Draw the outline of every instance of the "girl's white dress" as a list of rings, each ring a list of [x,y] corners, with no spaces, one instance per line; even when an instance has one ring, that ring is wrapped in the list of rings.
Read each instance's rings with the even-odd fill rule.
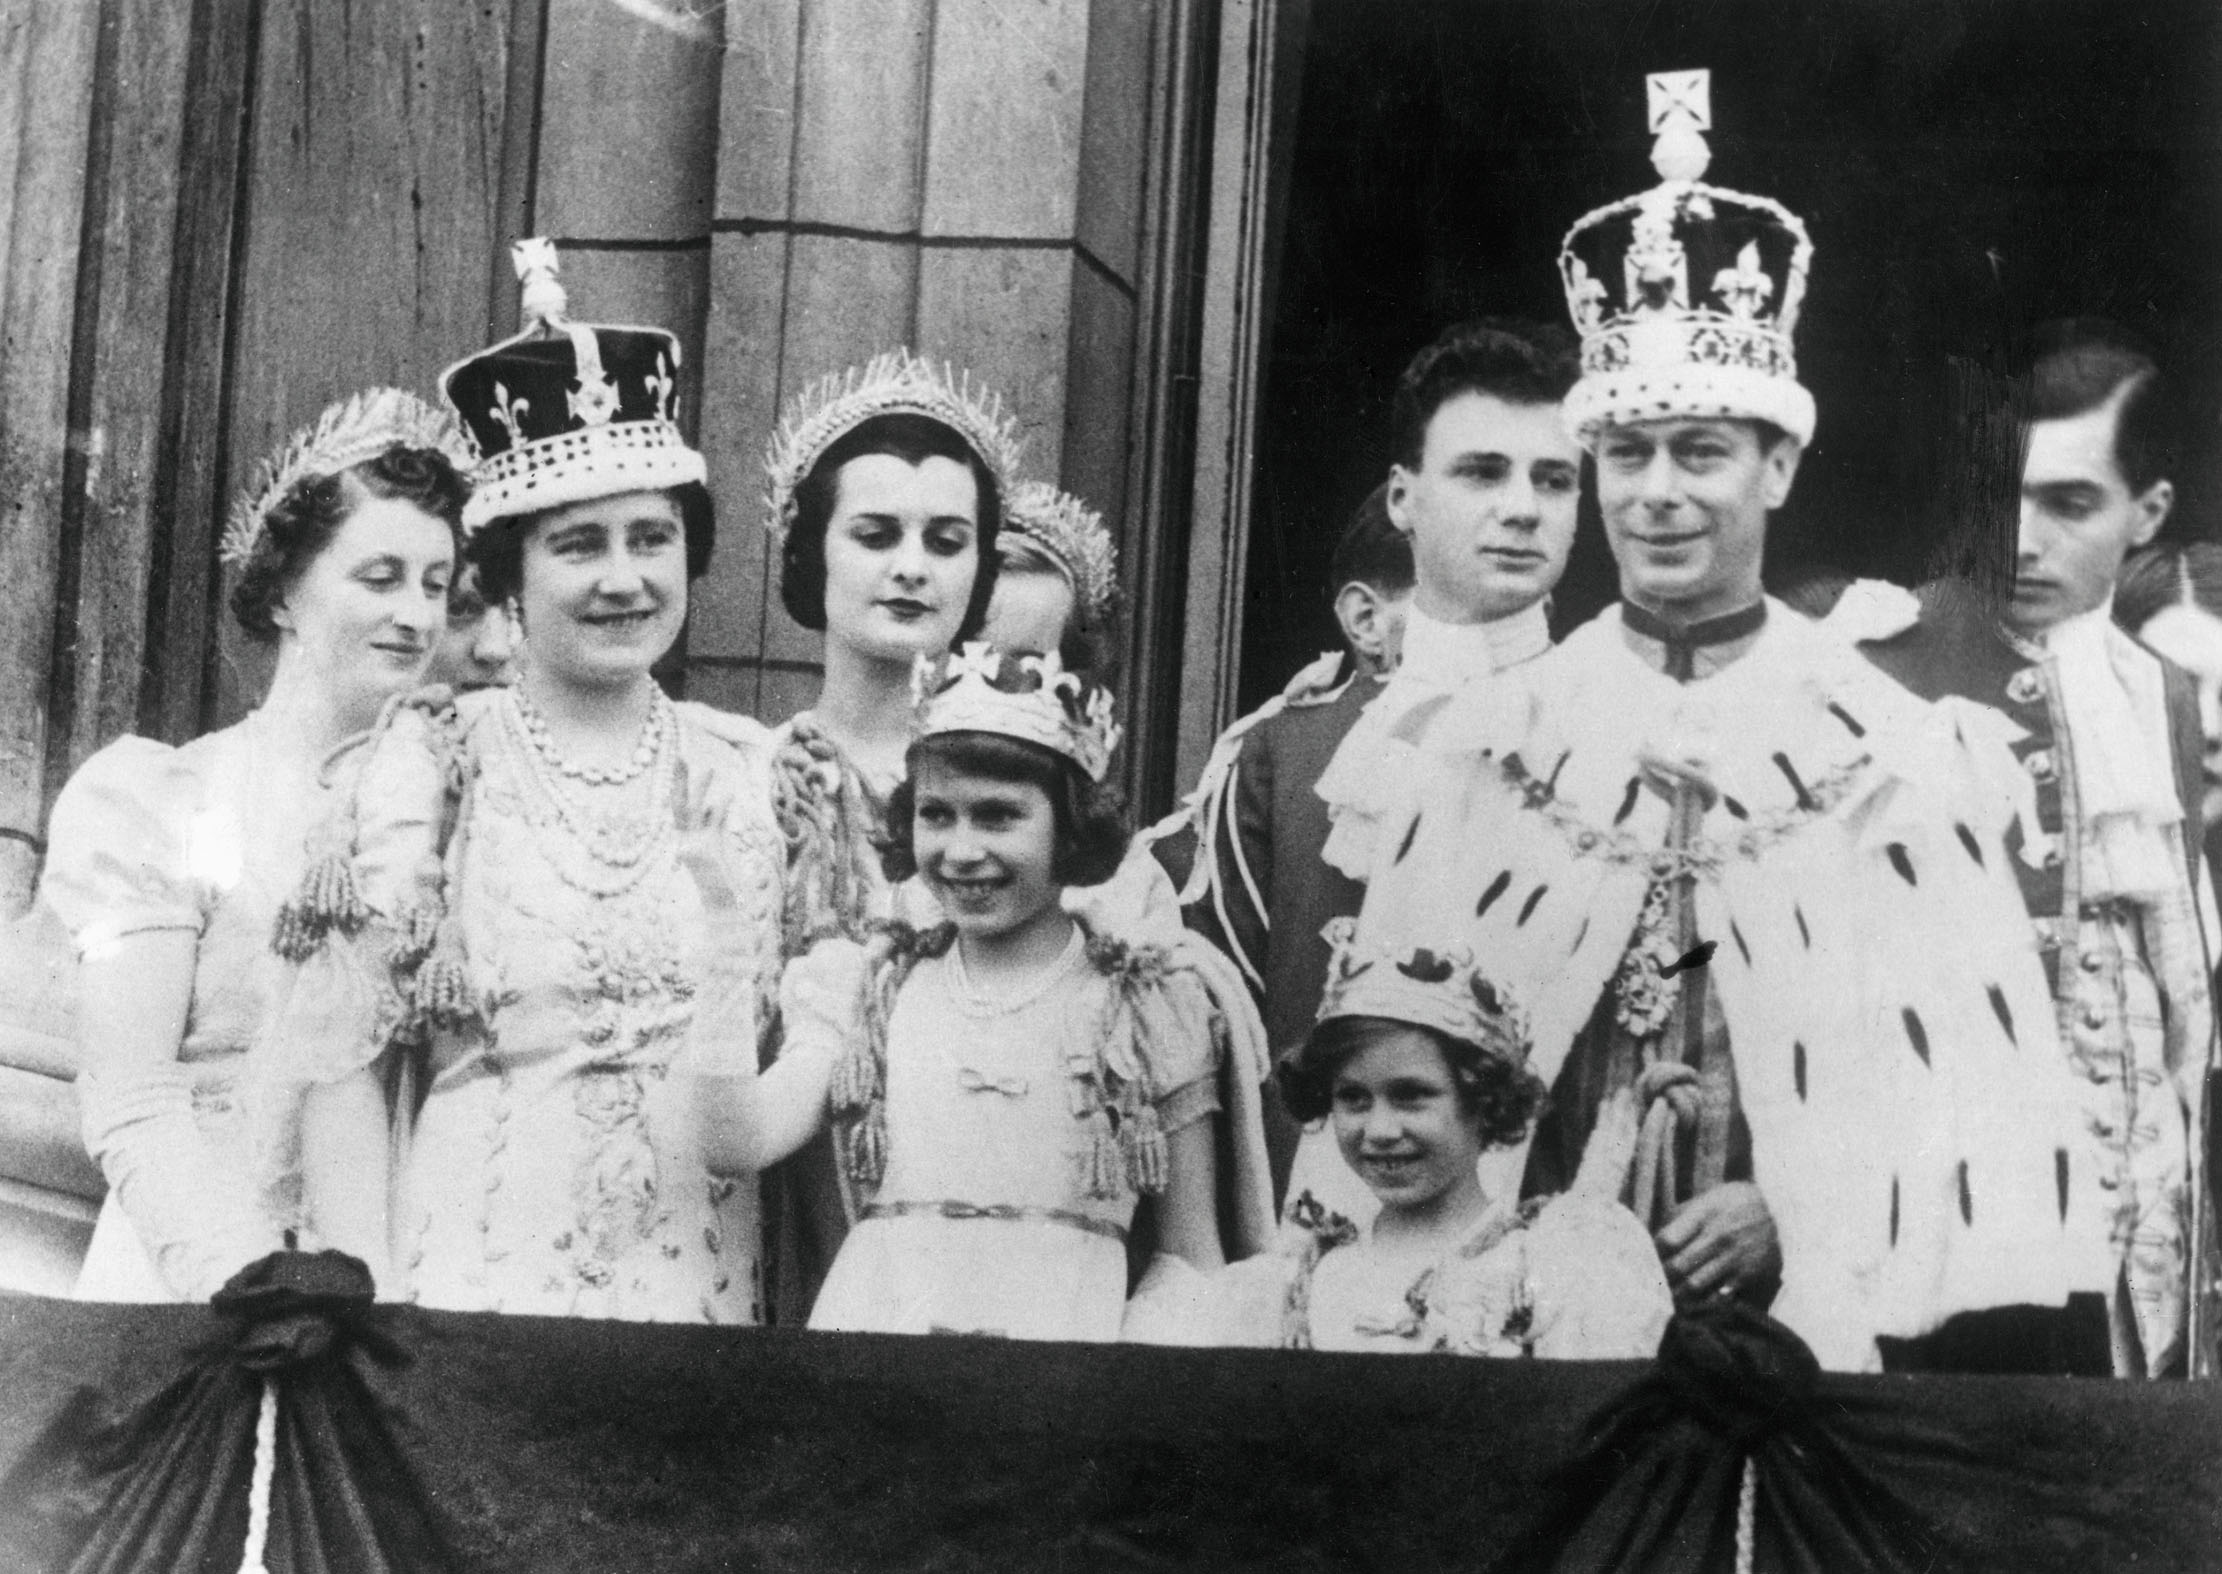
[[[145,1174],[145,1197],[130,1199],[140,1183],[109,1192],[76,1285],[81,1298],[120,1301],[206,1299],[238,1268],[281,1246],[283,1228],[299,1223],[262,1184],[242,1072],[283,968],[269,950],[273,920],[302,874],[305,835],[322,811],[324,797],[266,769],[259,714],[177,748],[139,737],[121,737],[84,762],[56,801],[40,895],[69,930],[79,954],[140,934],[179,930],[196,936],[193,992],[178,1060],[189,1081],[192,1124],[201,1145],[190,1174]]]
[[[868,959],[854,947],[822,947],[789,972],[785,1006],[789,1035],[832,1034],[844,1048],[831,1102],[859,1213],[809,1319],[813,1328],[905,1333],[971,1333],[1035,1339],[1109,1341],[1119,1337],[1128,1281],[1125,1241],[1141,1195],[1165,1184],[1164,1138],[1217,1112],[1225,1029],[1209,990],[1193,971],[1156,948],[1129,948],[1076,931],[1074,946],[1032,997],[1003,1006],[975,999],[946,929],[879,942]]]
[[[1493,1203],[1455,1245],[1423,1265],[1373,1249],[1369,1232],[1301,1196],[1272,1250],[1211,1275],[1194,1276],[1167,1297],[1162,1318],[1186,1324],[1180,1335],[1158,1331],[1157,1342],[1315,1349],[1359,1353],[1642,1360],[1652,1358],[1674,1307],[1653,1243],[1631,1211],[1609,1199],[1569,1193],[1543,1201]]]
[[[587,815],[534,747],[509,690],[398,709],[375,739],[343,835],[355,888],[371,919],[352,937],[333,927],[296,975],[288,1026],[304,1076],[328,1076],[392,1053],[421,1061],[421,1104],[411,1121],[405,1094],[393,1205],[395,1265],[411,1301],[444,1308],[660,1321],[757,1322],[763,1315],[756,1185],[711,1175],[672,1064],[691,1020],[705,952],[706,917],[694,879],[678,859],[680,826],[706,826],[722,839],[742,912],[720,928],[721,966],[764,984],[776,966],[784,845],[769,811],[769,736],[734,718],[676,706],[676,733],[638,787],[635,815]]]
[[[788,843],[781,923],[782,955],[792,964],[829,938],[864,944],[889,923],[921,933],[942,921],[938,905],[921,880],[889,883],[878,857],[893,780],[870,779],[806,710],[775,729],[771,777],[774,812]],[[1221,1217],[1234,1225],[1225,1246],[1231,1255],[1257,1250],[1270,1230],[1270,1175],[1263,1137],[1262,1084],[1270,1072],[1270,1051],[1247,988],[1231,960],[1185,930],[1171,881],[1138,841],[1111,880],[1100,886],[1065,888],[1063,906],[1094,933],[1137,945],[1172,947],[1186,970],[1200,980],[1221,1024],[1213,1070],[1219,1076]],[[772,1172],[781,1189],[779,1230],[807,1260],[816,1247],[821,1270],[859,1220],[860,1197],[815,1143]],[[782,1009],[766,1048],[773,1056],[794,1028],[792,1011]],[[782,1318],[805,1310],[790,1287],[783,1292]],[[808,1282],[811,1263],[786,1262],[789,1278]],[[1265,1198],[1262,1219],[1253,1204]]]

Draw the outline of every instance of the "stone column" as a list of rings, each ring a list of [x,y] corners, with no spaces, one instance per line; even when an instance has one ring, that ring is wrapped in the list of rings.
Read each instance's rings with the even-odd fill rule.
[[[711,248],[702,438],[722,511],[720,554],[699,594],[689,648],[689,694],[777,722],[815,697],[821,642],[785,616],[761,523],[761,456],[784,401],[817,378],[900,344],[968,368],[1000,390],[1024,421],[1030,474],[1072,488],[1130,533],[1125,517],[1153,63],[1162,7],[1154,0],[770,0],[729,11]]]

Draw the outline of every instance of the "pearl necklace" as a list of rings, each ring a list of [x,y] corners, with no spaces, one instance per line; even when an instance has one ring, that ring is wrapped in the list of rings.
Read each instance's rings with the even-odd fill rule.
[[[650,758],[653,774],[645,784],[648,798],[640,813],[628,814],[588,803],[533,737],[520,702],[509,714],[520,740],[528,777],[552,809],[556,825],[583,851],[593,868],[575,870],[549,846],[550,861],[566,884],[597,898],[619,895],[639,882],[654,862],[654,856],[676,833],[670,806],[676,794],[679,750],[668,745],[676,724],[667,698],[657,691],[652,705],[667,716],[655,730],[655,746]],[[523,696],[512,687],[512,700],[522,702]]]
[[[548,722],[521,685],[513,690],[520,718],[528,738],[538,755],[560,775],[591,785],[622,785],[639,777],[654,763],[662,748],[671,719],[671,704],[660,688],[651,687],[652,698],[640,734],[627,764],[619,768],[577,765],[562,756],[554,744]]]
[[[978,988],[967,969],[961,939],[949,951],[952,966],[948,977],[951,996],[959,1011],[969,1019],[984,1020],[1015,1014],[1039,1002],[1070,973],[1084,951],[1081,928],[1076,923],[1065,947],[1056,960],[1044,968],[1016,992],[1002,996]]]

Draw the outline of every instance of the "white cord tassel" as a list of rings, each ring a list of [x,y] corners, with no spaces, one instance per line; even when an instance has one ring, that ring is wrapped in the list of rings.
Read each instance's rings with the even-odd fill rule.
[[[240,1574],[269,1574],[263,1559],[269,1533],[277,1438],[278,1399],[276,1380],[267,1376],[263,1381],[255,1438],[255,1451],[250,1490],[249,1519]]]
[[[1755,1547],[1756,1462],[1747,1457],[1743,1467],[1737,1519],[1736,1574],[1754,1574]]]

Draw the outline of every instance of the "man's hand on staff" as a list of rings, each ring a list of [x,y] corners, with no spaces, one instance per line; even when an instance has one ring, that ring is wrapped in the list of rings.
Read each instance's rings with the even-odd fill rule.
[[[1683,1205],[1655,1234],[1655,1243],[1676,1301],[1688,1303],[1719,1292],[1741,1292],[1770,1281],[1780,1274],[1782,1261],[1775,1222],[1758,1187],[1750,1182],[1729,1182],[1702,1193]]]

